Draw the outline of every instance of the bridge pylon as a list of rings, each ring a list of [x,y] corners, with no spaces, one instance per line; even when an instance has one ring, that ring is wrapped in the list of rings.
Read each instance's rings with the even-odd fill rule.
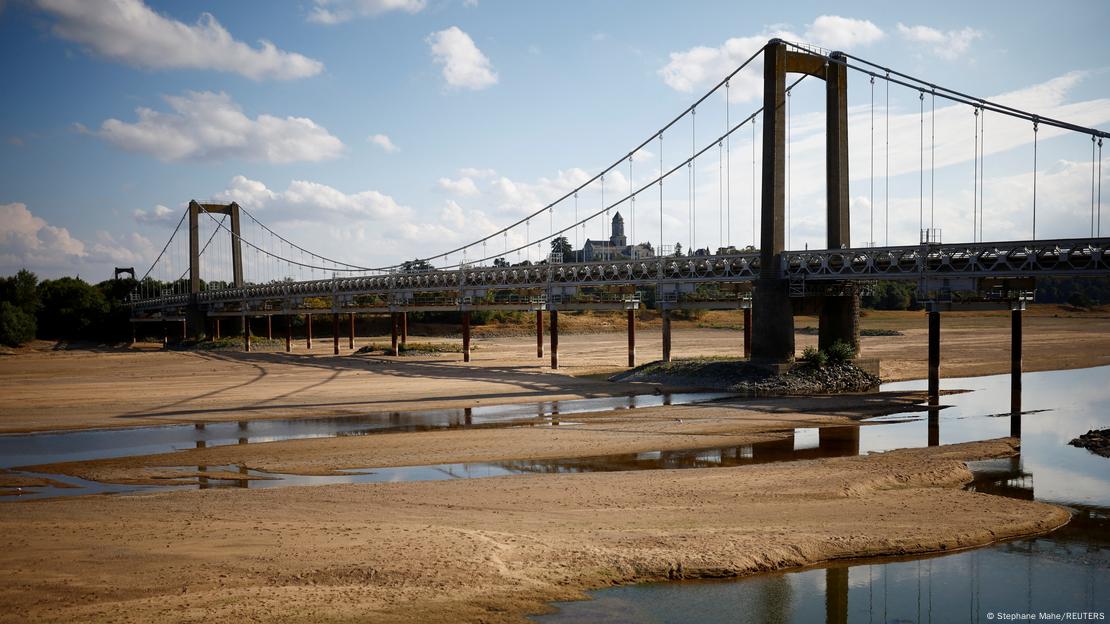
[[[189,204],[189,254],[190,302],[187,308],[186,323],[188,335],[198,339],[204,335],[207,324],[206,314],[199,304],[197,295],[201,292],[201,259],[202,251],[200,241],[200,217],[201,213],[216,214],[224,214],[230,217],[232,269],[234,288],[242,288],[245,284],[242,263],[240,219],[240,208],[237,203],[223,204],[202,204],[192,199]],[[243,333],[247,332],[246,317],[243,319]]]
[[[850,247],[848,169],[847,66],[828,60],[844,59],[843,53],[834,52],[828,57],[791,49],[780,39],[772,39],[764,50],[763,166],[760,245],[760,278],[756,281],[753,297],[754,332],[751,352],[753,361],[768,363],[788,363],[794,359],[795,348],[793,315],[795,307],[818,307],[820,323],[819,336],[820,347],[824,348],[841,339],[858,349],[858,291],[850,285],[838,290],[828,289],[821,294],[809,295],[814,301],[794,301],[784,269],[785,227],[786,75],[791,72],[821,78],[826,84],[826,147],[827,243],[829,250]]]

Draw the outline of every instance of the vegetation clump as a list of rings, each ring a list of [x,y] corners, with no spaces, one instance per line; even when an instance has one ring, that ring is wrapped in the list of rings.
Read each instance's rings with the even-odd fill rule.
[[[391,345],[380,343],[370,343],[357,350],[355,354],[368,354],[379,353],[392,356],[402,355],[422,355],[446,353],[462,353],[462,345],[451,343],[412,342],[399,344],[395,352]]]

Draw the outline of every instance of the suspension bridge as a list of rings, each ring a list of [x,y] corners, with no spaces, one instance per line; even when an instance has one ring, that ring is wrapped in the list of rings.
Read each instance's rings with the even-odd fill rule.
[[[737,309],[744,314],[743,355],[768,364],[789,363],[795,356],[793,315],[817,314],[821,348],[842,340],[858,348],[859,296],[878,280],[912,280],[930,318],[930,394],[937,395],[940,313],[952,309],[1007,309],[1013,312],[1015,374],[1020,392],[1021,311],[1032,296],[1037,276],[1110,276],[1110,238],[1101,237],[1101,151],[1106,132],[949,89],[849,54],[773,39],[667,123],[589,179],[529,215],[483,237],[430,256],[374,267],[356,265],[313,252],[278,234],[241,205],[191,201],[159,256],[130,297],[133,322],[181,323],[183,335],[218,334],[221,320],[285,316],[286,350],[291,349],[291,316],[305,315],[310,345],[312,316],[331,316],[335,354],[339,353],[340,318],[347,315],[353,348],[354,314],[390,314],[394,347],[406,337],[407,312],[459,312],[463,338],[463,360],[469,362],[470,312],[480,310],[516,310],[536,313],[537,355],[544,358],[544,311],[549,315],[551,366],[558,368],[558,312],[593,309],[628,311],[629,366],[636,364],[633,312],[651,299],[663,318],[663,360],[670,360],[670,312],[679,309]],[[791,95],[806,78],[825,82],[825,248],[791,250]],[[986,240],[985,171],[988,119],[1026,124],[1032,134],[1032,195],[1029,204],[1029,236],[1022,240]],[[1057,135],[1090,137],[1090,218],[1075,227],[1080,237],[1038,238],[1036,210],[1055,198],[1037,196],[1038,136],[1045,128]],[[963,242],[943,242],[936,214],[936,100],[965,110],[973,126],[968,222],[955,229],[971,231]],[[891,89],[908,93],[918,106],[917,144],[902,147],[918,158],[918,239],[890,243]],[[870,87],[868,242],[854,245],[850,233],[848,75],[862,76]],[[585,260],[576,253],[544,253],[555,241],[578,243],[589,229],[598,228],[605,240],[612,212],[622,209],[629,215],[634,251]],[[740,248],[734,238],[733,181],[750,173],[751,243]],[[730,89],[740,78],[752,79],[762,59],[763,106],[734,117]],[[718,205],[698,204],[697,168],[717,170]],[[717,97],[723,102],[722,131],[699,143],[697,129],[718,124],[703,119]],[[666,244],[668,220],[688,223],[685,255]],[[697,217],[716,219],[717,246],[697,240]],[[658,218],[659,231],[637,238],[637,209]],[[876,165],[886,167],[883,212],[876,211]],[[636,181],[634,166],[658,155],[658,169]],[[606,177],[626,182],[616,198],[605,196]],[[664,188],[672,192],[685,186],[686,202],[664,201]],[[886,125],[881,153],[876,147],[876,113]],[[875,219],[881,216],[884,243],[876,244]],[[732,147],[750,134],[750,153]],[[587,197],[601,196],[593,209],[579,205]],[[877,81],[886,104],[876,106]],[[664,139],[672,161],[664,161]],[[673,214],[685,202],[685,214]],[[635,244],[654,235],[653,243]],[[1014,198],[1011,211],[1022,210]]]

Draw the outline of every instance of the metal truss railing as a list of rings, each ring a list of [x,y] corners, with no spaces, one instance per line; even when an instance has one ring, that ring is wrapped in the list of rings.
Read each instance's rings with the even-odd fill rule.
[[[336,278],[301,282],[286,282],[198,292],[196,303],[213,308],[225,303],[248,304],[256,308],[264,302],[282,301],[285,308],[313,297],[355,306],[359,297],[376,297],[374,305],[411,305],[433,300],[449,306],[459,302],[526,304],[551,292],[584,287],[649,287],[663,284],[697,286],[748,283],[759,277],[760,263],[758,251],[731,255],[679,257],[507,267],[468,267],[464,269]],[[937,244],[783,252],[780,275],[794,283],[831,280],[868,282],[893,279],[1024,277],[1067,275],[1110,275],[1110,237],[1032,241]],[[189,305],[191,295],[175,295],[131,302],[134,310],[141,311]]]

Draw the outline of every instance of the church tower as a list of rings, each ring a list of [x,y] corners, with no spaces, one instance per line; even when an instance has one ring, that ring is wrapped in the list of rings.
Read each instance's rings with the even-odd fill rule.
[[[622,217],[618,211],[612,220],[610,243],[613,247],[623,247],[627,246],[627,240],[624,231],[624,222]]]

